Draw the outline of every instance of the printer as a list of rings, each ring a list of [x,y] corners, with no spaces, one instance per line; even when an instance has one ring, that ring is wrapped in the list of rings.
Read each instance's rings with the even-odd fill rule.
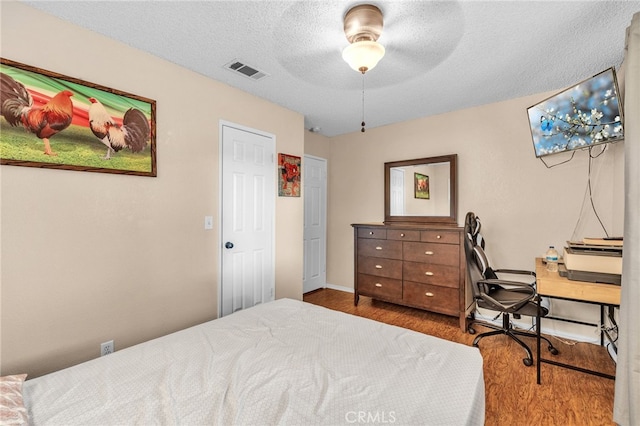
[[[622,239],[609,239],[585,238],[583,241],[575,242],[568,241],[563,253],[564,263],[564,268],[560,268],[559,272],[568,279],[573,280],[621,285],[623,243]]]

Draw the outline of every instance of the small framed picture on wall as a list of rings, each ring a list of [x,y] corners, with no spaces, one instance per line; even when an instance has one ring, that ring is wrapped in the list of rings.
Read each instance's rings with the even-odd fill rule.
[[[414,177],[415,197],[417,199],[430,199],[429,182],[429,176],[418,173],[414,173]]]
[[[286,197],[300,197],[301,164],[301,157],[279,153],[278,155],[279,181],[278,195]]]

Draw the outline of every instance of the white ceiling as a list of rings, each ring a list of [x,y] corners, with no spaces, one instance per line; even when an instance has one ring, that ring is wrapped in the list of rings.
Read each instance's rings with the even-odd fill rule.
[[[266,1],[42,1],[22,0],[27,4],[56,16],[303,114],[306,128],[316,127],[324,135],[333,136],[360,130],[362,114],[362,76],[348,67],[340,53],[348,44],[343,32],[342,20],[347,10],[356,4],[368,3],[377,5],[384,14],[384,30],[378,41],[386,47],[386,54],[378,66],[365,75],[365,120],[369,128],[567,87],[612,66],[618,68],[623,58],[625,31],[634,13],[640,11],[640,1],[418,1],[414,0],[330,1]],[[267,73],[268,77],[255,81],[228,70],[223,66],[236,59]]]

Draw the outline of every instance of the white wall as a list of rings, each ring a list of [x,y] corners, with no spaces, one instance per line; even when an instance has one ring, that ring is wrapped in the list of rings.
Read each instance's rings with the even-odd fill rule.
[[[28,373],[32,377],[98,356],[100,342],[115,339],[115,350],[213,318],[217,315],[218,260],[220,243],[216,216],[214,230],[204,231],[204,216],[218,214],[219,119],[275,134],[278,152],[303,156],[304,123],[303,116],[92,32],[79,28],[17,2],[0,2],[1,57],[157,100],[157,178],[5,166],[0,167],[2,247],[0,331],[1,374]],[[276,297],[302,298],[303,198],[277,198],[276,204]]]

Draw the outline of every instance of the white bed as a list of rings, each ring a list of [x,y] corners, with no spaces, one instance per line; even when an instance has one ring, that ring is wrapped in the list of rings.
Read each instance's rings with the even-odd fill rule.
[[[478,349],[393,326],[289,299],[282,299],[237,312],[231,315],[134,346],[82,364],[25,382],[23,391],[31,425],[179,424],[186,425],[220,424],[252,424],[256,425],[293,424],[297,425],[379,423],[447,425],[483,424],[485,404],[482,359]]]

